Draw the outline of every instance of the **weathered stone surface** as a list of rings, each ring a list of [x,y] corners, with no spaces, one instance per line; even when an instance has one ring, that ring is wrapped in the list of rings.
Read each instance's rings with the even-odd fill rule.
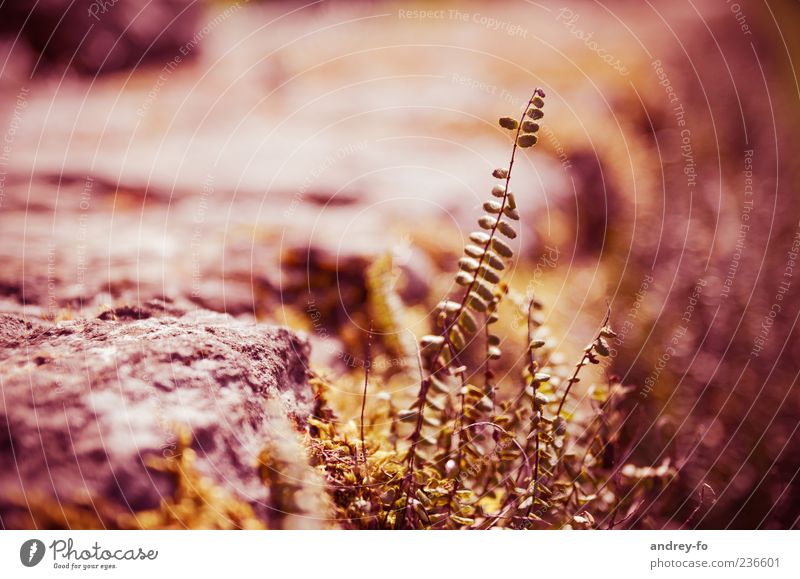
[[[301,423],[310,412],[311,394],[306,382],[307,342],[286,329],[245,323],[224,315],[203,310],[183,311],[156,301],[143,306],[118,308],[93,319],[83,319],[52,324],[0,313],[0,489],[0,514],[4,526],[14,526],[14,513],[26,508],[28,502],[50,499],[65,503],[96,496],[125,511],[155,508],[162,497],[171,493],[171,479],[145,466],[147,456],[160,456],[173,445],[177,425],[188,425],[193,431],[198,471],[234,495],[263,508],[268,491],[258,477],[255,460],[269,436],[275,436],[270,417],[276,400],[290,419]]]

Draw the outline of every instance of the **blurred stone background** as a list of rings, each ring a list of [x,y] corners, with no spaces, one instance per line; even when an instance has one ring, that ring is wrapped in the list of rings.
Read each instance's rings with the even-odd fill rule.
[[[327,299],[323,323],[340,334],[363,314],[365,264],[389,250],[403,271],[402,295],[410,305],[422,303],[442,287],[439,272],[458,253],[492,181],[491,169],[506,162],[509,144],[495,117],[518,113],[535,86],[548,92],[543,136],[537,150],[520,158],[514,182],[523,213],[520,262],[510,281],[524,289],[532,277],[550,312],[548,322],[567,348],[581,349],[611,303],[618,338],[610,371],[639,388],[622,436],[633,445],[637,464],[673,464],[681,476],[626,524],[635,527],[679,527],[699,505],[689,524],[709,528],[791,528],[800,525],[797,369],[797,243],[800,227],[796,185],[800,168],[793,155],[800,91],[792,61],[800,57],[800,9],[791,3],[674,2],[643,5],[623,2],[492,3],[358,2],[191,2],[180,0],[49,2],[5,2],[0,8],[0,103],[4,135],[0,155],[0,310],[50,318],[79,316],[105,305],[161,299],[184,301],[238,317],[290,324],[323,339],[304,312],[310,300]],[[556,264],[537,268],[548,247],[559,249]],[[703,483],[712,487],[715,499],[698,503]],[[326,364],[322,347],[311,358]]]

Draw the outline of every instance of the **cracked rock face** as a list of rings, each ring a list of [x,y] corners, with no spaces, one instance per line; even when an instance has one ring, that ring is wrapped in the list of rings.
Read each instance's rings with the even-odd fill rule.
[[[51,324],[13,314],[0,314],[0,516],[3,528],[17,525],[18,516],[38,501],[62,503],[99,498],[120,510],[135,511],[157,507],[162,497],[172,494],[171,478],[144,465],[148,457],[161,456],[174,446],[176,430],[180,424],[191,428],[199,472],[224,489],[256,506],[265,504],[267,490],[257,475],[256,458],[271,430],[268,401],[273,409],[276,403],[295,424],[301,424],[311,411],[312,395],[306,381],[308,342],[286,329],[240,322],[227,315],[202,310],[182,311],[154,301],[149,306],[108,311],[99,317]]]

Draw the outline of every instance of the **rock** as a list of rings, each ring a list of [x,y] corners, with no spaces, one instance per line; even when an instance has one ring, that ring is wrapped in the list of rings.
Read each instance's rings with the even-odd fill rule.
[[[269,491],[258,476],[257,459],[268,438],[275,438],[275,407],[283,413],[279,426],[302,423],[311,411],[312,395],[306,381],[308,342],[284,328],[243,323],[228,316],[203,310],[183,311],[156,301],[141,306],[111,309],[99,317],[51,324],[11,314],[0,314],[0,386],[0,521],[3,527],[25,526],[25,513],[38,501],[62,503],[99,499],[125,513],[154,508],[173,491],[171,477],[148,468],[145,461],[171,451],[179,424],[191,428],[198,472],[239,499],[249,502],[261,516],[268,508]],[[292,430],[280,436],[298,437]]]
[[[0,32],[24,39],[36,53],[46,67],[69,64],[75,70],[89,76],[132,68],[138,66],[191,56],[200,35],[198,23],[200,7],[187,0],[154,0],[143,5],[133,0],[46,0],[32,5],[12,2],[0,4]]]

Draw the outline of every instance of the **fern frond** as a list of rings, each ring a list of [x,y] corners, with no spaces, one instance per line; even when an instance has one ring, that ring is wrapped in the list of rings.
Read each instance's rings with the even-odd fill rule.
[[[504,129],[516,131],[508,167],[495,169],[491,175],[504,182],[492,187],[491,195],[500,201],[487,200],[482,207],[486,213],[478,218],[478,226],[484,231],[474,231],[468,236],[472,243],[465,248],[466,257],[459,260],[459,270],[454,281],[466,288],[457,309],[452,307],[449,300],[440,310],[441,331],[438,339],[426,335],[420,345],[428,375],[423,377],[418,396],[414,405],[418,413],[416,425],[410,437],[406,473],[403,486],[406,503],[398,523],[402,524],[414,509],[412,505],[415,484],[414,473],[419,463],[426,464],[418,450],[423,437],[424,418],[429,392],[435,379],[441,386],[447,387],[447,377],[460,374],[463,382],[463,372],[454,372],[452,366],[479,328],[474,314],[484,314],[487,325],[497,318],[492,306],[495,286],[500,282],[499,272],[506,268],[502,258],[511,259],[514,254],[510,246],[498,238],[498,233],[509,239],[517,238],[517,232],[506,218],[515,221],[519,219],[516,203],[509,186],[517,150],[535,145],[537,126],[525,121],[525,115],[535,120],[542,118],[544,92],[536,88],[519,120],[508,117],[500,118],[499,125]],[[494,357],[499,357],[499,349],[493,344],[487,353]],[[462,394],[462,408],[465,401]]]

